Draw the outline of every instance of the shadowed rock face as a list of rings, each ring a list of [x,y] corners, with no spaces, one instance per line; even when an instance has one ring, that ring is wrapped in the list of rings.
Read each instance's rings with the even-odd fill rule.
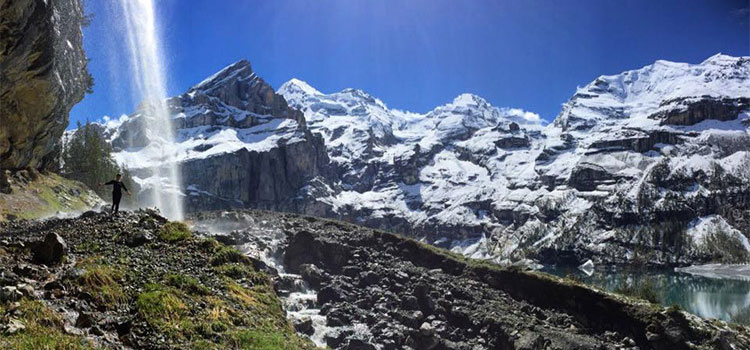
[[[68,114],[73,105],[82,99],[89,84],[89,76],[86,70],[86,58],[82,46],[81,25],[84,19],[82,4],[77,0],[36,1],[32,0],[0,0],[0,126],[0,168],[13,169],[30,167],[42,169],[48,167],[59,151],[60,138],[68,124]]]
[[[704,96],[700,99],[681,99],[666,101],[662,104],[676,104],[675,108],[653,114],[649,118],[660,120],[662,124],[681,125],[693,125],[708,119],[714,119],[722,121],[734,120],[738,114],[750,108],[750,98],[713,98],[709,96]]]
[[[188,196],[186,204],[190,211],[208,210],[224,208],[252,206],[258,208],[278,210],[290,209],[291,201],[299,189],[307,184],[310,179],[325,172],[327,168],[328,159],[322,139],[305,132],[305,141],[281,145],[266,151],[249,151],[243,148],[236,152],[223,154],[205,159],[194,160],[183,163],[182,168],[184,182],[202,190],[210,192],[213,196],[197,195]]]

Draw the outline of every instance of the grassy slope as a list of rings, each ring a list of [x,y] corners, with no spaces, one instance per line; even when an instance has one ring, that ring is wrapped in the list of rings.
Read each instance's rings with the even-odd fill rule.
[[[13,192],[9,194],[0,193],[0,221],[6,220],[10,217],[22,219],[35,219],[54,215],[58,213],[74,212],[86,210],[101,202],[100,198],[81,183],[63,178],[55,173],[42,174],[36,179],[24,185],[16,184],[12,186]]]
[[[4,232],[0,229],[0,237],[7,235],[32,241],[40,234],[52,230],[59,233],[71,247],[64,264],[53,269],[67,292],[60,298],[22,299],[19,305],[0,303],[0,325],[12,318],[22,322],[27,329],[13,335],[0,334],[0,349],[39,349],[72,350],[100,348],[90,337],[65,334],[62,315],[53,311],[85,295],[96,311],[95,319],[128,318],[133,324],[132,334],[139,334],[135,347],[154,346],[159,348],[293,350],[314,349],[312,342],[298,336],[287,319],[269,276],[254,269],[250,260],[234,248],[222,245],[213,239],[201,239],[194,237],[184,224],[172,222],[162,225],[146,214],[125,214],[124,218],[113,221],[105,216],[86,218],[56,220],[46,223],[21,223],[22,228]],[[32,264],[28,248],[9,246],[0,248],[0,265],[12,268],[14,264]],[[133,248],[123,244],[126,236],[144,226],[156,236],[153,242]],[[41,281],[36,287],[40,291],[45,282]],[[18,237],[19,232],[28,236]]]

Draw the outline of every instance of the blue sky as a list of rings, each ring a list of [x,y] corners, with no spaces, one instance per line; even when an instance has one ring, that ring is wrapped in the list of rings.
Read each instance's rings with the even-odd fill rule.
[[[750,55],[750,24],[749,1],[712,0],[558,1],[520,0],[516,1],[390,0],[273,0],[267,1],[157,0],[166,61],[169,95],[176,95],[227,65],[240,59],[248,59],[257,73],[276,88],[294,76],[325,92],[333,92],[349,87],[362,89],[381,99],[392,108],[423,112],[450,101],[461,92],[477,93],[494,105],[522,108],[539,114],[548,121],[555,117],[561,106],[575,91],[576,86],[584,85],[599,76],[642,67],[658,59],[697,63],[718,52],[733,55]],[[132,112],[139,98],[131,95],[128,69],[123,63],[122,32],[113,27],[120,23],[114,0],[86,0],[87,12],[93,14],[92,24],[84,30],[84,44],[95,80],[94,93],[88,96],[71,111],[71,123]]]

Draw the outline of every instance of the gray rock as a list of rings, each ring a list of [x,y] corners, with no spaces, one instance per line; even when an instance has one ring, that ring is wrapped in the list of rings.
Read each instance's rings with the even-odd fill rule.
[[[34,289],[31,285],[23,283],[24,284],[21,284],[17,285],[17,289],[21,292],[22,295],[26,297],[33,298],[34,296]]]
[[[65,255],[67,254],[68,250],[66,243],[59,235],[53,232],[49,232],[43,241],[37,243],[33,250],[35,261],[51,266],[60,263]]]
[[[308,316],[303,316],[302,318],[294,320],[294,326],[296,331],[303,334],[310,335],[314,334],[314,329],[312,319]]]
[[[300,274],[305,281],[309,283],[312,288],[317,288],[325,282],[329,280],[330,278],[325,272],[316,266],[312,264],[301,264],[300,267]]]
[[[19,300],[23,297],[23,293],[14,286],[7,286],[0,288],[0,301],[7,303],[10,302],[14,302]]]
[[[670,106],[673,108],[665,108],[649,116],[649,118],[660,120],[662,124],[681,125],[693,125],[707,119],[715,119],[723,121],[736,119],[738,114],[750,108],[750,98],[714,98],[707,95],[700,99],[681,98],[662,102],[663,105]]]
[[[3,327],[3,332],[8,335],[12,335],[24,330],[25,330],[25,326],[20,320],[14,319],[10,319],[8,323]]]
[[[76,327],[81,328],[87,328],[91,327],[94,323],[94,320],[92,314],[85,312],[80,312],[76,320],[75,325]]]
[[[127,236],[125,244],[130,247],[137,247],[145,244],[150,242],[154,240],[154,236],[149,231],[145,230],[139,230]]]

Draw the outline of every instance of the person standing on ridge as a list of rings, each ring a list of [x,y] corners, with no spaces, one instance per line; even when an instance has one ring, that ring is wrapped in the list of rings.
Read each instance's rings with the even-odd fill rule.
[[[122,195],[122,189],[130,196],[131,194],[124,184],[121,180],[122,176],[121,174],[117,174],[114,181],[112,180],[103,184],[100,183],[99,186],[106,185],[113,185],[112,196],[112,200],[111,215],[117,215],[119,211],[119,206]]]

